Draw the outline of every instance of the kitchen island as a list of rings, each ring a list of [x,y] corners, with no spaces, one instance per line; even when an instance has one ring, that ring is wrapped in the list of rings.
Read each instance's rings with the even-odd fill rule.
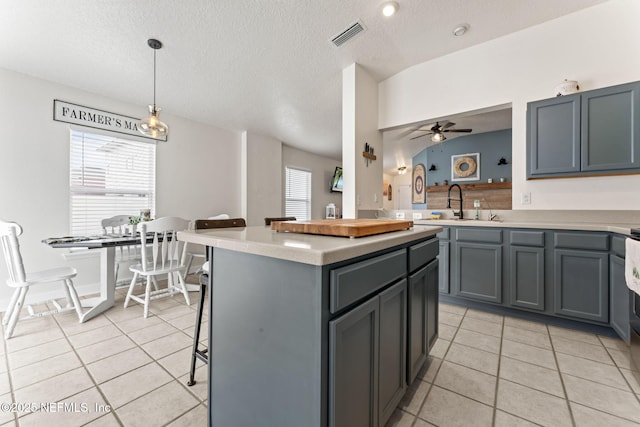
[[[416,376],[437,336],[438,242],[436,235],[442,227],[422,227],[354,239],[279,232],[260,226],[252,227],[178,232],[179,240],[207,246],[211,264],[209,303],[209,424],[215,426],[341,426],[362,425],[383,426]]]

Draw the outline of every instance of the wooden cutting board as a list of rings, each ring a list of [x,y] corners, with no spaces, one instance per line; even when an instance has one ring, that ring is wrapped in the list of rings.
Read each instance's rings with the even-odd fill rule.
[[[337,219],[333,220],[286,221],[271,222],[271,230],[301,233],[345,237],[360,237],[396,231],[405,230],[413,227],[413,221],[407,220],[358,219]]]

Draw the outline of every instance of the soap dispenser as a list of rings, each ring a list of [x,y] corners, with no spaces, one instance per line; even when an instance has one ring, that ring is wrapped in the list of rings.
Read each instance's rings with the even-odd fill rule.
[[[474,220],[479,220],[479,214],[478,209],[480,205],[480,200],[474,200],[475,216]]]

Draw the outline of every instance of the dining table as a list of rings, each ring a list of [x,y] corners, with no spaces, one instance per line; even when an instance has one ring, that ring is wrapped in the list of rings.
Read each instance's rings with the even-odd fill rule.
[[[80,322],[84,322],[97,316],[113,306],[115,301],[115,291],[116,287],[115,278],[115,270],[116,248],[120,246],[138,245],[142,243],[142,239],[139,234],[134,236],[130,235],[108,235],[55,237],[42,240],[43,243],[53,248],[83,248],[91,250],[95,249],[100,250],[100,296],[81,300],[82,307],[90,308],[83,313]],[[145,242],[151,244],[152,240],[150,236]]]

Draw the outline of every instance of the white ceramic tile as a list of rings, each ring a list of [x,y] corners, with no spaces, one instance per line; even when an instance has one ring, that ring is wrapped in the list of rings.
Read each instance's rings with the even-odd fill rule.
[[[52,402],[59,401],[88,389],[94,387],[94,384],[84,367],[80,367],[75,369],[33,384],[15,391],[15,402]]]
[[[408,389],[397,407],[411,414],[417,415],[431,386],[432,385],[419,379],[416,379]]]
[[[149,355],[155,359],[158,359],[185,348],[193,346],[193,339],[184,333],[182,332],[177,332],[143,344],[142,347]]]
[[[69,339],[74,348],[80,348],[121,335],[121,331],[112,324],[110,323],[96,329],[83,332],[70,336]]]
[[[632,364],[629,351],[628,349],[623,351],[611,348],[607,348],[607,351],[613,360],[616,365],[621,368],[637,371],[637,367]]]
[[[16,390],[72,370],[81,366],[81,362],[73,352],[70,352],[52,357],[36,363],[13,370],[11,370],[11,376],[14,390]]]
[[[151,358],[139,348],[136,347],[131,349],[87,365],[88,370],[98,384],[105,382],[151,362]]]
[[[433,356],[434,357],[440,358],[442,359],[446,353],[451,342],[443,339],[442,338],[438,338],[436,342],[433,346],[429,354]]]
[[[512,341],[519,342],[547,349],[551,349],[551,342],[547,332],[536,332],[511,326],[504,326],[504,338]]]
[[[137,345],[125,335],[120,335],[110,339],[93,344],[76,350],[81,359],[86,365],[103,359],[130,349]]]
[[[162,323],[137,330],[128,334],[129,338],[130,338],[138,344],[141,345],[152,341],[172,334],[178,332],[176,328],[168,323],[162,322]]]
[[[486,405],[433,385],[424,404],[418,417],[437,426],[466,427],[470,426],[479,427],[488,427],[492,425],[493,410],[491,406]]]
[[[577,426],[584,427],[601,427],[605,426],[610,427],[629,427],[638,426],[638,424],[629,420],[624,419],[581,405],[571,402],[570,404],[575,421]]]
[[[455,343],[451,344],[445,358],[448,361],[484,372],[491,375],[497,375],[499,357],[497,354]]]
[[[467,309],[465,316],[467,318],[472,318],[486,321],[491,322],[502,325],[504,316],[493,313],[488,312],[474,309]]]
[[[207,421],[208,413],[207,407],[203,405],[198,405],[197,407],[189,411],[176,420],[170,423],[167,427],[184,427],[203,426],[207,425]]]
[[[461,316],[465,314],[467,310],[467,308],[465,307],[452,304],[444,303],[440,303],[438,307],[439,307],[439,309],[440,313],[445,312],[456,314]]]
[[[567,402],[565,399],[554,396],[502,379],[499,380],[496,408],[538,424],[545,426],[561,427],[562,426],[572,426],[572,421]]]
[[[500,364],[500,377],[510,381],[516,383],[563,398],[565,398],[565,394],[562,385],[559,373],[555,370],[546,368],[533,364],[502,356]]]
[[[545,334],[548,333],[547,326],[545,323],[531,321],[514,317],[505,316],[504,321],[504,325],[516,328]]]
[[[175,381],[173,381],[125,405],[118,410],[119,417],[127,427],[138,427],[159,426],[164,425],[175,420],[184,414],[199,406],[200,402],[191,394]]]
[[[492,406],[495,399],[496,377],[476,370],[452,363],[445,360],[442,365],[435,379],[434,384],[440,387],[486,404]]]
[[[41,361],[47,358],[72,351],[72,347],[64,337],[56,340],[26,348],[18,351],[12,352],[7,355],[11,369],[15,369],[37,362]]]
[[[187,390],[193,394],[197,398],[202,402],[206,402],[208,397],[208,369],[207,365],[197,362],[195,371],[194,376],[195,384],[188,386],[189,379],[190,375],[186,374],[176,380],[182,384],[187,385]]]
[[[470,317],[468,313],[464,318],[461,324],[460,328],[463,329],[477,332],[488,335],[494,336],[498,338],[502,336],[502,324],[491,321],[484,320],[480,318]]]
[[[418,377],[427,382],[432,383],[441,365],[442,359],[429,355],[427,360],[418,374]]]
[[[0,425],[11,425],[15,425],[15,414],[10,411],[0,411]],[[8,394],[0,395],[0,402],[4,402],[8,403],[14,401],[10,393],[6,393]]]
[[[457,328],[443,323],[438,324],[438,335],[439,337],[444,339],[450,341],[454,338],[456,331],[457,333]]]
[[[501,410],[497,410],[495,416],[494,427],[534,427],[538,425],[521,418],[514,416],[516,415],[509,414]]]
[[[550,335],[554,338],[562,338],[571,340],[576,341],[580,341],[588,344],[597,345],[601,345],[601,343],[597,336],[597,335],[582,331],[549,325],[548,327]]]
[[[634,421],[640,423],[640,404],[635,395],[631,392],[627,392],[591,381],[575,377],[571,375],[563,374],[563,379],[567,392],[570,401],[616,416]]]
[[[169,374],[156,363],[152,362],[113,379],[100,384],[100,388],[111,405],[116,409],[141,396],[173,380]]]
[[[615,366],[561,353],[556,353],[560,371],[564,373],[610,386],[626,391],[630,391],[629,386],[617,367]]]
[[[110,411],[101,395],[100,395],[95,387],[70,397],[60,402],[61,406],[57,406],[55,411],[42,411],[26,415],[19,420],[21,427],[61,426],[69,427],[82,426],[91,421],[102,416],[107,415]]]
[[[442,311],[441,312],[440,310],[438,319],[439,323],[441,323],[456,327],[458,327],[460,324],[463,318],[463,316],[459,314]]]
[[[459,330],[455,337],[454,342],[460,344],[497,354],[500,352],[500,338],[462,329]]]
[[[557,369],[553,351],[525,344],[504,339],[502,347],[502,355],[515,359],[551,369]]]
[[[573,340],[552,336],[552,341],[555,352],[568,354],[608,364],[613,365],[614,363],[604,346],[603,347],[599,340],[597,345],[590,344],[582,341]]]

